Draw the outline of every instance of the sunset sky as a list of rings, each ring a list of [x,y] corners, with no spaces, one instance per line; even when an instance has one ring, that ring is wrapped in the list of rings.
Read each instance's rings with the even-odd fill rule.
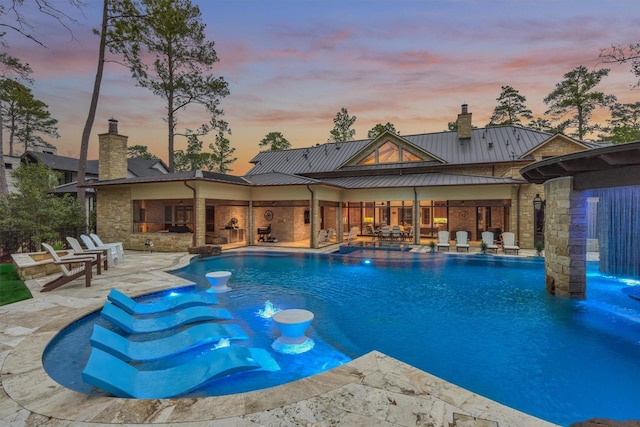
[[[221,103],[232,132],[229,138],[239,160],[232,164],[233,174],[244,174],[251,166],[248,162],[259,150],[258,143],[268,132],[281,131],[294,147],[305,147],[326,142],[336,114],[343,106],[355,117],[356,139],[364,139],[374,124],[392,122],[401,135],[442,131],[457,117],[461,104],[468,103],[474,125],[481,127],[488,123],[502,85],[511,85],[527,98],[527,105],[538,118],[547,110],[542,100],[569,71],[582,64],[591,69],[612,68],[598,89],[616,95],[621,102],[638,102],[640,91],[630,89],[637,82],[628,65],[599,64],[599,51],[614,44],[640,43],[640,11],[636,0],[437,1],[417,0],[207,0],[193,1],[201,8],[209,39],[215,42],[220,62],[213,67],[213,75],[225,77],[231,92]],[[46,44],[45,48],[11,31],[4,39],[9,44],[9,53],[30,64],[34,71],[34,96],[46,103],[58,123],[60,138],[51,140],[60,155],[78,156],[81,135],[87,114],[96,69],[98,38],[90,30],[99,27],[102,1],[90,0],[82,13],[69,7],[67,1],[56,0],[78,22],[68,24],[72,33],[47,16],[22,9],[34,27],[33,35]],[[113,62],[107,64],[88,158],[97,159],[97,134],[106,132],[108,118],[118,119],[120,133],[129,137],[129,144],[147,145],[150,151],[166,161],[167,139],[165,101],[135,84],[128,71]],[[196,127],[209,119],[199,107],[193,106],[179,113],[177,131]],[[176,149],[185,149],[185,139],[176,139]],[[13,25],[11,14],[1,19]],[[213,139],[213,135],[205,139],[205,148]]]

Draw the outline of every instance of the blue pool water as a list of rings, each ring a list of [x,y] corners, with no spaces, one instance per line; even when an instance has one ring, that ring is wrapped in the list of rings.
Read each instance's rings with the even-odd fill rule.
[[[628,283],[600,276],[591,268],[588,280],[588,299],[572,300],[549,296],[544,289],[544,264],[538,260],[526,260],[491,256],[417,255],[403,253],[385,254],[378,251],[369,265],[351,256],[329,256],[316,254],[223,256],[196,262],[174,273],[191,281],[204,283],[207,271],[225,270],[233,272],[229,285],[233,290],[220,296],[220,306],[227,308],[251,336],[250,345],[270,349],[270,344],[278,335],[270,322],[254,315],[268,299],[278,308],[306,308],[316,315],[308,335],[317,343],[313,350],[302,355],[273,355],[284,371],[285,381],[333,367],[373,350],[377,350],[458,385],[529,414],[563,425],[594,417],[621,419],[640,419],[640,303],[619,292]],[[193,395],[211,395],[237,392],[250,385],[254,389],[273,385],[275,380],[267,374],[246,373],[228,380],[215,381]],[[52,377],[70,388],[89,387],[81,384],[66,384],[52,373],[45,359],[45,366]],[[84,362],[81,356],[74,369],[81,370]]]

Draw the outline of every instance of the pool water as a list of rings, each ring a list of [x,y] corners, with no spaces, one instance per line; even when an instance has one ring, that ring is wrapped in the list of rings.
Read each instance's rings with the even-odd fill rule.
[[[220,306],[228,309],[251,336],[250,345],[270,349],[270,344],[278,335],[271,322],[254,315],[268,299],[279,309],[302,308],[312,311],[315,317],[308,335],[317,343],[314,349],[302,355],[274,355],[288,379],[309,374],[308,365],[317,370],[328,369],[373,350],[377,350],[460,386],[527,413],[561,425],[596,417],[619,419],[640,419],[640,302],[627,297],[619,290],[629,284],[614,278],[602,277],[590,266],[587,300],[572,300],[551,296],[544,289],[544,262],[495,256],[388,253],[371,251],[372,262],[367,264],[357,257],[341,255],[302,254],[253,254],[218,257],[197,261],[173,273],[192,281],[205,283],[205,273],[218,270],[231,271],[230,292],[220,295]],[[255,389],[274,385],[274,380],[266,373],[247,373],[211,383],[195,395],[212,395],[238,392],[237,382],[244,381]],[[84,362],[78,361],[80,371]]]

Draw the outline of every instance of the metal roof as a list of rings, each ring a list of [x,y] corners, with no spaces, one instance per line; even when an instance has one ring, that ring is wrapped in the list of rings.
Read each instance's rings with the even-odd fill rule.
[[[463,165],[479,163],[498,163],[526,159],[521,157],[554,135],[516,126],[499,126],[472,130],[472,138],[460,141],[457,131],[399,136],[408,143],[414,145],[438,158],[442,159],[449,165]],[[250,162],[256,165],[248,172],[246,176],[270,172],[277,172],[301,175],[336,171],[347,161],[371,143],[372,139],[320,144],[310,147],[276,151],[264,151],[255,156]],[[415,162],[416,167],[422,163],[437,164],[430,162]]]
[[[98,187],[112,185],[145,183],[166,182],[192,180],[200,180],[225,183],[244,185],[250,184],[245,178],[241,177],[213,172],[203,171],[198,170],[196,171],[179,172],[170,174],[162,174],[142,177],[118,179],[87,183],[85,187]]]
[[[252,184],[259,186],[293,185],[317,184],[322,182],[317,180],[297,175],[293,175],[276,172],[270,172],[272,173],[258,174],[244,177]]]
[[[322,183],[338,186],[349,189],[372,188],[417,187],[440,186],[469,185],[506,184],[523,184],[527,181],[510,178],[502,178],[486,176],[466,175],[435,173],[425,173],[423,174],[393,175],[361,176],[337,178],[321,179]]]

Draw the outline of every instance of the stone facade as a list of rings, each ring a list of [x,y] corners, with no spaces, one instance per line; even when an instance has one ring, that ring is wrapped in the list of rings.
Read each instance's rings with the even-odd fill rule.
[[[550,180],[545,183],[546,193],[554,195],[551,199],[546,201],[545,241],[545,261],[546,283],[547,290],[552,294],[574,298],[584,298],[586,294],[586,240],[587,222],[585,205],[587,200],[583,193],[572,189],[573,177],[566,177]]]

